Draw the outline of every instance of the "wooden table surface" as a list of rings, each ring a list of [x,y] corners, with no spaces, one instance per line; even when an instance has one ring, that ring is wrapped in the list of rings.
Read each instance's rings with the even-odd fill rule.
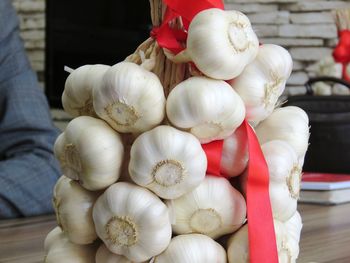
[[[302,233],[301,243],[300,245],[301,249],[298,263],[305,263],[313,262],[346,263],[350,263],[350,203],[345,205],[329,206],[299,205],[299,210],[302,216],[304,225]],[[54,216],[43,216],[41,217],[24,219],[6,220],[0,221],[0,263],[23,263],[33,263],[42,262],[43,256],[43,242],[46,235],[56,224]]]

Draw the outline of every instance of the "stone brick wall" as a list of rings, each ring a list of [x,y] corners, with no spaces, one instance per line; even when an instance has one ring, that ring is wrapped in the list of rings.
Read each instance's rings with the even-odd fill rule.
[[[331,10],[339,8],[350,8],[350,1],[318,0],[225,0],[227,9],[235,9],[246,13],[251,20],[254,28],[259,36],[262,43],[273,43],[281,45],[288,48],[294,60],[294,71],[288,83],[289,87],[288,92],[292,94],[303,92],[302,84],[309,78],[305,70],[307,66],[324,57],[330,54],[337,41],[337,30],[331,14]],[[45,0],[12,0],[14,5],[18,12],[20,20],[21,34],[24,40],[26,49],[34,69],[38,74],[39,80],[43,81],[44,63],[44,47],[45,49],[44,35],[45,21],[44,17],[45,7]]]
[[[287,93],[292,94],[304,93],[305,91],[302,85],[307,81],[308,75],[305,69],[311,64],[331,54],[333,48],[337,42],[337,29],[334,22],[331,10],[342,8],[350,8],[350,1],[318,0],[225,0],[226,4],[226,9],[233,9],[241,11],[248,15],[259,38],[262,43],[273,43],[283,46],[289,50],[294,60],[294,70],[291,77],[288,82],[288,86]]]
[[[20,22],[21,37],[23,38],[25,47],[30,61],[34,70],[37,72],[39,81],[43,86],[44,65],[44,61],[45,37],[45,0],[12,0],[14,6],[17,10]]]

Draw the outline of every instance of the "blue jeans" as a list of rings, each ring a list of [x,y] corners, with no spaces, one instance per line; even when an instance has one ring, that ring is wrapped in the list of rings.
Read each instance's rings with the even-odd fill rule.
[[[53,154],[53,145],[59,131],[53,126],[46,98],[39,88],[35,73],[32,71],[24,50],[23,44],[19,36],[18,23],[17,17],[10,0],[0,0],[0,218],[7,218],[52,213],[51,201],[52,197],[52,189],[60,174],[57,162]]]

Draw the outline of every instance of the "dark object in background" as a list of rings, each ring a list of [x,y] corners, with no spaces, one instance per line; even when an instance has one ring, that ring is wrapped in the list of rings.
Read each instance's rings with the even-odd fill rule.
[[[46,67],[45,76],[46,88],[45,90],[51,107],[61,107],[61,95],[63,91],[65,80],[69,74],[63,71],[64,65],[74,68],[87,64],[105,64],[112,65],[123,60],[135,50],[149,35],[151,27],[149,0],[128,1],[108,0],[46,0]]]
[[[311,127],[310,144],[307,152],[303,169],[304,171],[330,173],[350,173],[350,96],[313,96],[313,92],[311,87],[314,83],[322,81],[337,83],[342,84],[350,88],[350,83],[340,79],[329,77],[320,77],[309,80],[305,85],[307,90],[307,95],[290,96],[285,106],[297,106],[305,110],[309,117]]]

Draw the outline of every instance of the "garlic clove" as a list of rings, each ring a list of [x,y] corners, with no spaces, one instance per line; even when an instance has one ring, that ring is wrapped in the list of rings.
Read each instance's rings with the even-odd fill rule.
[[[252,61],[257,56],[259,44],[258,39],[251,26],[249,19],[241,12],[232,10],[226,11],[220,9],[212,8],[203,11],[197,14],[193,19],[189,27],[187,43],[187,49],[173,58],[174,62],[182,62],[192,60],[200,71],[209,77],[214,79],[229,80],[235,78],[243,71],[244,67]]]
[[[95,263],[95,259],[94,261],[97,246],[96,244],[85,245],[81,245],[75,244],[70,242],[66,235],[63,233],[59,227],[55,227],[47,236],[44,243],[45,251],[45,256],[44,263],[63,263],[61,262],[69,263]]]
[[[137,138],[132,146],[130,154],[129,173],[133,181],[139,185],[147,188],[151,190],[159,196],[166,199],[172,199],[177,198],[193,189],[201,183],[204,179],[207,166],[207,161],[206,156],[199,142],[194,136],[189,133],[180,131],[170,126],[160,126],[150,131],[144,133]]]
[[[53,204],[56,214],[58,224],[66,234],[68,238],[72,243],[79,244],[91,244],[97,237],[92,217],[92,208],[99,195],[99,193],[89,191],[83,188],[76,182],[64,176],[62,176],[57,182],[54,189],[53,198]]]
[[[102,244],[97,251],[96,256],[96,263],[137,263],[133,261],[131,261],[125,257],[124,256],[115,254],[109,251],[107,247],[103,244]]]
[[[198,233],[206,235],[214,239],[218,238],[223,235],[231,233],[241,227],[245,220],[246,216],[246,204],[242,195],[235,189],[231,185],[227,179],[213,176],[207,176],[201,184],[191,192],[179,198],[172,201],[171,207],[176,219],[173,225],[173,231],[177,234],[183,234]],[[170,207],[170,201],[166,202]]]
[[[241,74],[231,82],[232,86],[242,99],[245,105],[247,114],[247,120],[255,125],[270,115],[276,106],[278,99],[285,89],[286,82],[290,75],[293,67],[292,59],[288,51],[277,45],[269,44],[265,44],[259,47],[259,53],[253,62],[247,65],[247,66]]]
[[[158,78],[155,74],[144,69],[140,66],[129,62],[120,62],[112,67],[106,72],[100,85],[93,90],[93,106],[98,116],[106,121],[112,127],[117,131],[125,133],[130,132],[134,133],[143,132],[151,129],[160,123],[163,119],[165,115],[165,98],[162,85]]]
[[[291,106],[286,107],[278,108],[266,119],[257,126],[255,130],[258,137],[260,143],[263,144],[269,141],[274,140],[281,140],[287,142],[295,150],[297,154],[299,159],[305,158],[304,157],[308,147],[309,131],[309,122],[307,114],[299,107]]]
[[[245,115],[245,110],[243,102],[230,85],[223,81],[210,79],[205,77],[192,77],[177,85],[171,92],[168,97],[166,106],[167,116],[172,124],[179,128],[187,130],[197,137],[203,143],[207,143],[216,140],[223,139],[229,136],[240,126],[244,119]]]
[[[102,240],[110,251],[117,254],[122,255],[133,261],[140,262],[148,260],[164,251],[170,242],[171,236],[171,227],[168,210],[164,203],[155,195],[146,189],[129,183],[119,182],[109,187],[98,199],[93,208],[93,217],[97,234]]]
[[[106,65],[96,64],[98,65],[85,65],[78,68],[71,73],[68,77],[65,83],[65,87],[62,96],[62,105],[65,111],[74,117],[83,116],[91,116],[95,118],[96,114],[93,107],[92,92],[94,86],[99,85],[105,72],[111,67]]]
[[[166,250],[155,258],[155,262],[158,263],[211,263],[215,262],[220,263],[227,263],[226,254],[224,249],[221,245],[210,238],[204,235],[198,234],[189,234],[187,235],[180,235],[175,237],[171,240],[170,244]]]
[[[221,173],[226,176],[233,177],[237,176],[243,173],[247,166],[249,157],[248,154],[248,145],[246,132],[244,127],[239,127],[234,133],[224,140],[221,161]]]
[[[68,177],[74,180],[78,180],[83,187],[89,190],[99,190],[104,189],[118,180],[123,157],[124,149],[119,135],[109,126],[105,122],[101,120],[86,116],[82,116],[74,119],[69,123],[66,129],[56,140],[54,148],[55,155],[60,162],[63,173]]]

